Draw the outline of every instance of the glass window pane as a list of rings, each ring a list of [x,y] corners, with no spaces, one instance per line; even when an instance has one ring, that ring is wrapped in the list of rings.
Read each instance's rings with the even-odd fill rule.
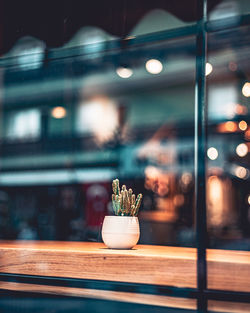
[[[239,252],[212,250],[208,251],[208,288],[239,291],[249,291],[249,284],[248,280],[249,272],[248,266],[250,242],[249,187],[249,108],[248,92],[249,70],[249,26],[243,26],[229,30],[210,33],[208,37],[208,61],[214,69],[207,77],[208,127],[207,174],[207,218],[209,241],[209,248],[232,250],[246,250]],[[217,275],[214,259],[219,258],[224,264]]]

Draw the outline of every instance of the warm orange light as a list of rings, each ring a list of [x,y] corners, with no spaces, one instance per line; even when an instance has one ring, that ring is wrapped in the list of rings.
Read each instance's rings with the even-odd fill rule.
[[[250,97],[250,83],[248,82],[246,82],[243,87],[242,90],[242,94],[246,97]]]
[[[246,130],[248,125],[247,125],[246,121],[242,120],[243,121],[240,121],[238,125],[240,130],[245,131]]]
[[[250,194],[248,197],[248,203],[250,206]]]
[[[222,224],[223,220],[224,207],[223,198],[223,184],[222,180],[218,177],[214,175],[208,178],[207,188],[208,208],[208,224],[215,226],[219,226]]]
[[[173,200],[173,204],[177,207],[179,207],[183,205],[185,201],[184,195],[180,194],[178,194],[174,196]]]
[[[238,104],[237,105],[235,109],[235,113],[239,115],[246,115],[248,111],[246,106],[245,106]]]
[[[237,127],[235,122],[229,121],[225,123],[225,130],[229,132],[233,132],[237,130]]]
[[[237,128],[237,123],[232,121],[227,121],[229,122],[221,123],[218,127],[218,131],[221,132],[233,132],[237,131],[238,127]]]
[[[245,133],[245,138],[246,140],[250,140],[250,129],[248,129]]]
[[[51,114],[54,118],[59,119],[64,118],[67,114],[67,112],[65,108],[60,106],[56,107],[54,107],[51,112]]]

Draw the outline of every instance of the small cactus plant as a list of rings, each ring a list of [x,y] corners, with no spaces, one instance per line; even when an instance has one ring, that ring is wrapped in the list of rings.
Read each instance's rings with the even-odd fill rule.
[[[113,194],[112,195],[112,202],[113,208],[115,215],[122,216],[137,216],[142,199],[142,194],[138,194],[137,199],[131,188],[127,190],[126,185],[122,185],[122,190],[120,190],[119,184],[119,180],[115,178],[112,183]]]

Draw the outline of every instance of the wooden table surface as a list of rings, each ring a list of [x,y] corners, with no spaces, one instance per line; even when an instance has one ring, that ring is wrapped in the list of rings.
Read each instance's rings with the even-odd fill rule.
[[[158,284],[179,287],[183,287],[196,288],[196,248],[190,248],[161,246],[139,245],[131,250],[115,250],[107,249],[102,243],[76,242],[34,241],[0,241],[0,272],[5,273],[38,275],[47,276],[78,278],[140,283]],[[250,252],[243,251],[213,250],[207,249],[208,275],[208,288],[213,289],[250,292]],[[13,288],[10,283],[1,282],[0,287],[4,289],[4,285],[9,284],[9,289]],[[186,299],[189,306],[195,305],[193,299]]]

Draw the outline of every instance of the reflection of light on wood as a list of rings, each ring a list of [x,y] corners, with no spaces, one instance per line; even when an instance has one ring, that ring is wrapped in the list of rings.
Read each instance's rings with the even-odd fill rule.
[[[229,179],[222,179],[217,176],[210,176],[207,183],[207,204],[208,210],[207,214],[208,220],[208,226],[213,227],[220,228],[227,225],[227,226],[233,222],[233,192],[231,182]]]

